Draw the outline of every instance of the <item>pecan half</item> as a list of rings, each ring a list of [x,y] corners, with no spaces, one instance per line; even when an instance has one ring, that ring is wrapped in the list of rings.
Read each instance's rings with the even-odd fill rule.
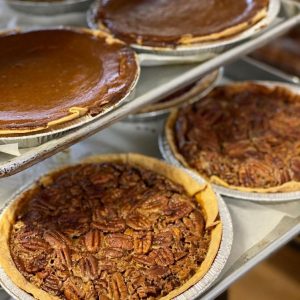
[[[120,274],[122,273],[114,273],[111,278],[111,287],[113,298],[115,300],[126,300],[127,298],[128,293],[127,288],[122,275]]]
[[[24,249],[30,252],[47,251],[49,248],[49,244],[41,239],[40,239],[36,237],[20,237],[19,243],[23,248]]]
[[[174,257],[172,251],[168,248],[160,248],[158,249],[153,251],[155,254],[155,261],[157,265],[162,266],[168,266],[173,264],[174,262]]]
[[[101,236],[100,231],[96,230],[91,230],[85,235],[84,240],[86,248],[89,252],[96,252],[100,249],[101,241]]]
[[[182,218],[190,213],[193,209],[192,203],[187,201],[184,197],[177,194],[174,194],[169,201],[169,203],[168,208],[163,212],[169,217],[170,221],[174,221],[178,219]]]
[[[140,264],[148,266],[154,266],[156,264],[155,259],[156,258],[152,256],[142,255],[134,255],[133,258],[134,261]]]
[[[46,290],[46,291],[56,295],[60,294],[60,289],[62,288],[62,284],[63,284],[61,280],[56,276],[54,274],[50,274],[50,275],[46,277],[42,285],[41,285],[44,290]]]
[[[98,276],[98,260],[92,255],[88,255],[88,256],[81,259],[79,263],[82,275],[83,274],[83,279],[91,279],[93,280],[97,278]]]
[[[150,219],[145,216],[137,212],[136,212],[129,214],[128,218],[127,216],[126,224],[130,227],[136,230],[146,230],[151,228],[152,227],[152,223]]]
[[[144,254],[148,253],[151,247],[152,243],[152,233],[150,232],[145,233],[147,234],[141,233],[136,233],[134,236],[134,252],[137,254]]]
[[[100,252],[102,253],[104,257],[109,258],[119,258],[123,257],[124,254],[122,250],[118,249],[111,248],[108,248],[104,249]]]
[[[70,242],[68,238],[58,231],[56,230],[51,230],[44,232],[44,239],[49,243],[52,248],[60,248],[65,247],[70,244]]]
[[[63,266],[70,270],[72,266],[72,263],[70,249],[67,247],[62,248],[56,249],[56,254],[58,259],[62,266]]]
[[[93,227],[97,229],[99,229],[105,232],[112,232],[110,233],[120,232],[124,231],[126,226],[125,223],[125,221],[121,219],[117,219],[109,220],[102,219],[102,221],[94,222],[92,224]]]
[[[106,237],[106,245],[107,243],[108,247],[115,248],[120,248],[126,250],[130,250],[133,248],[133,244],[132,237],[124,234],[111,234]]]
[[[154,236],[153,243],[154,246],[168,246],[172,244],[174,239],[173,238],[173,232],[171,230],[167,230],[159,233]]]
[[[69,278],[64,284],[63,288],[64,290],[64,295],[67,300],[80,300],[84,298],[85,296],[85,294],[83,290],[83,282],[78,278]]]

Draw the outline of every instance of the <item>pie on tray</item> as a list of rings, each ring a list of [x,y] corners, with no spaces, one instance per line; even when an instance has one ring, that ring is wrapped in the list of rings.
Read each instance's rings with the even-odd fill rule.
[[[166,125],[166,136],[172,152],[183,165],[195,170],[203,177],[213,183],[234,189],[251,192],[287,192],[300,190],[300,94],[293,92],[289,89],[281,86],[269,86],[248,82],[217,87],[207,96],[197,103],[185,107],[178,111],[174,111],[170,116]]]
[[[224,0],[220,1],[202,0],[174,0],[170,1],[160,0],[151,1],[145,0],[100,0],[99,9],[95,17],[97,22],[101,29],[105,28],[117,37],[130,44],[138,44],[147,46],[158,47],[184,45],[194,43],[213,41],[223,39],[237,34],[249,28],[261,20],[266,17],[270,0]]]
[[[94,157],[81,164],[60,169],[45,176],[11,203],[0,217],[0,265],[17,286],[41,300],[54,299],[121,299],[170,299],[183,292],[200,280],[208,271],[218,251],[222,234],[222,225],[219,219],[217,200],[209,184],[200,185],[186,173],[161,161],[136,154],[120,154]]]
[[[283,36],[276,39],[267,45],[257,50],[250,55],[255,58],[279,69],[289,74],[294,75],[300,77],[300,26],[297,26],[287,34]]]
[[[9,135],[23,133],[37,132],[47,129],[54,129],[56,125],[65,123],[83,116],[93,116],[114,105],[129,93],[138,75],[138,68],[134,52],[123,43],[102,32],[82,29],[49,29],[24,32],[10,32],[0,35],[0,135]]]

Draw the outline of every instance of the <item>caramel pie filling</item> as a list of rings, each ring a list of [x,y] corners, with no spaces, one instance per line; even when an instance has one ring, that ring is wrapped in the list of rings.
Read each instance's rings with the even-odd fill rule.
[[[62,299],[158,299],[180,286],[193,276],[205,258],[210,240],[210,235],[206,227],[201,207],[193,197],[187,195],[183,187],[158,174],[143,168],[120,163],[92,163],[71,167],[53,175],[46,185],[39,183],[34,190],[24,196],[24,200],[17,213],[18,218],[12,228],[10,238],[10,251],[16,266],[26,279],[39,288]]]
[[[291,181],[300,182],[300,94],[294,94],[282,87],[273,88],[253,83],[245,83],[218,87],[202,100],[179,111],[173,128],[176,142],[177,151],[182,155],[189,166],[195,169],[206,178],[218,177],[231,186],[239,186],[253,188],[264,188],[275,187]]]
[[[219,38],[218,33],[223,32],[229,29],[236,27],[232,32],[228,32],[227,35],[231,35],[240,30],[240,24],[247,23],[251,24],[253,19],[262,11],[265,11],[268,6],[268,0],[224,0],[220,1],[216,0],[174,0],[170,1],[160,0],[151,1],[145,0],[101,0],[100,7],[97,19],[117,37],[129,43],[135,43],[153,46],[177,45],[184,37],[201,37],[210,36],[216,34],[215,39]]]

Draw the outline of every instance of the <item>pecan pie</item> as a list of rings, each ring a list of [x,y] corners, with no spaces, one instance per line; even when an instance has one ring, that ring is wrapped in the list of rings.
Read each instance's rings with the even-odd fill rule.
[[[269,87],[261,84],[247,82],[217,87],[207,96],[199,102],[172,113],[168,120],[166,127],[166,134],[173,153],[181,163],[195,170],[204,177],[214,183],[236,189],[255,192],[279,192],[300,190],[300,93],[295,93],[284,87],[278,86]]]
[[[209,269],[218,250],[222,233],[222,226],[219,220],[217,202],[214,194],[208,185],[200,185],[184,172],[167,165],[160,161],[139,155],[126,154],[96,157],[84,163],[59,170],[44,177],[12,203],[4,212],[0,220],[0,259],[1,265],[15,284],[38,299],[99,299],[103,300],[148,299],[170,299],[183,292],[198,281]]]
[[[131,44],[139,44],[157,47],[172,46],[217,40],[235,35],[247,29],[262,19],[266,16],[269,3],[269,0],[224,0],[220,1],[204,0],[157,0],[153,1],[143,0],[100,0],[99,9],[97,13],[96,20],[101,28],[106,28],[117,37]]]
[[[287,34],[273,41],[266,46],[262,48],[255,51],[251,56],[270,65],[280,69],[285,72],[300,77],[300,27],[299,25]]]
[[[128,94],[138,75],[138,67],[134,52],[123,43],[102,32],[76,29],[54,29],[23,32],[11,32],[0,36],[0,135],[23,133],[42,130],[55,127],[55,125],[64,123],[84,115],[95,115],[101,112],[106,108],[115,104]]]

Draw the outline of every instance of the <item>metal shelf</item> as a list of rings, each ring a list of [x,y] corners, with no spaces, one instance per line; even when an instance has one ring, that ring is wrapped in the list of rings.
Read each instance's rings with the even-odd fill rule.
[[[280,15],[274,24],[253,39],[245,41],[231,49],[226,51],[207,61],[197,65],[193,64],[167,67],[162,67],[142,68],[142,77],[138,84],[138,88],[145,93],[136,96],[133,100],[105,115],[100,119],[71,132],[60,138],[55,139],[33,148],[22,150],[22,154],[18,158],[0,154],[0,178],[12,175],[25,169],[53,155],[90,136],[124,118],[129,114],[136,111],[140,108],[155,101],[161,97],[169,94],[193,82],[202,76],[240,57],[249,53],[259,47],[264,45],[269,41],[283,34],[297,24],[300,24],[300,6],[291,1],[283,1]],[[157,86],[149,85],[149,80],[143,80],[143,73],[151,72],[150,68],[154,74],[152,82],[160,73],[160,78],[163,82]],[[163,75],[168,68],[172,70],[167,75]]]

